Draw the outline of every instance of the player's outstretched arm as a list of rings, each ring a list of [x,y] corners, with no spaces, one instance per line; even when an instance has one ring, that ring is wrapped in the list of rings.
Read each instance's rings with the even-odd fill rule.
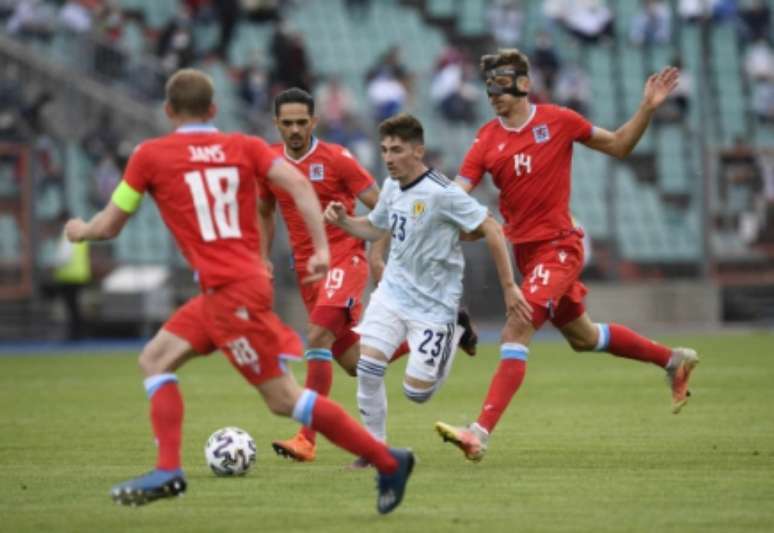
[[[71,242],[102,240],[107,240],[115,238],[119,234],[132,214],[125,212],[111,201],[106,206],[104,209],[97,213],[87,222],[79,218],[70,219],[66,224],[64,229],[66,238]]]
[[[363,240],[372,241],[376,241],[386,236],[387,232],[373,225],[367,217],[352,217],[347,214],[345,206],[341,203],[336,201],[328,203],[324,215],[326,222],[333,224],[341,228],[348,233]]]
[[[515,314],[523,320],[530,322],[532,315],[531,307],[524,297],[520,289],[514,280],[514,275],[504,235],[501,226],[490,214],[474,232],[483,234],[494,260],[505,301],[507,315]]]
[[[330,255],[318,198],[311,184],[300,172],[289,163],[283,160],[279,160],[269,169],[268,178],[284,189],[292,196],[297,208],[305,222],[314,246],[315,252],[306,265],[310,275],[305,278],[302,282],[309,283],[322,279],[327,272],[330,262]]]
[[[623,125],[614,132],[594,126],[591,137],[583,143],[591,148],[620,159],[629,155],[646,130],[654,112],[666,99],[675,88],[679,80],[679,70],[674,67],[666,67],[660,72],[649,77],[645,84],[641,104],[633,116]]]

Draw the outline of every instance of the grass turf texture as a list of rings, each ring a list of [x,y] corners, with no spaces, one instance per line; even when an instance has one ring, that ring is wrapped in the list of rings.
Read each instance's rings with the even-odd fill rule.
[[[253,531],[421,532],[440,531],[774,531],[774,386],[774,336],[759,334],[668,338],[669,343],[697,347],[702,357],[693,382],[694,397],[679,416],[671,415],[669,395],[660,369],[600,354],[575,355],[562,342],[534,344],[527,379],[495,433],[483,463],[468,464],[457,449],[441,442],[431,428],[436,419],[461,424],[475,419],[497,359],[496,347],[488,346],[472,359],[460,353],[447,386],[427,404],[416,405],[401,397],[399,384],[405,361],[389,369],[389,435],[392,443],[411,446],[420,459],[403,505],[392,516],[376,515],[373,472],[344,470],[351,457],[321,439],[316,463],[300,464],[285,462],[271,452],[270,440],[292,436],[296,423],[271,416],[257,395],[220,356],[193,361],[179,373],[186,402],[184,460],[190,488],[185,498],[161,501],[142,508],[121,508],[108,498],[110,485],[148,470],[155,458],[146,405],[133,353],[112,356],[0,357],[0,530],[11,532],[40,531],[129,531],[136,532]],[[244,478],[214,478],[203,461],[203,444],[212,431],[227,424],[245,428],[256,440],[259,450],[257,466]],[[355,414],[355,381],[336,370],[333,396]],[[294,366],[297,377],[303,378],[303,365]]]

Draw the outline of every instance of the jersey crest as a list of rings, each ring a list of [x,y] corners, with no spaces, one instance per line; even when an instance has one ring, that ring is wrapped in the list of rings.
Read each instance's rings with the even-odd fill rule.
[[[309,179],[312,181],[323,181],[325,176],[324,167],[323,163],[312,163],[309,168]]]
[[[537,126],[532,129],[534,139],[536,143],[542,143],[547,142],[550,138],[550,133],[547,124],[543,124]]]
[[[426,203],[420,200],[415,200],[411,207],[411,214],[412,218],[418,218],[423,215],[426,209]]]

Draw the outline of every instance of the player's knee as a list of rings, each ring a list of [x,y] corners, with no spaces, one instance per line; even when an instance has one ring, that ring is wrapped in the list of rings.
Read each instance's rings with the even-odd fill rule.
[[[291,416],[293,412],[294,404],[291,397],[287,396],[274,395],[265,399],[267,406],[272,413],[279,416],[283,416],[287,417]]]
[[[318,325],[312,324],[309,329],[308,334],[308,343],[310,347],[331,347],[335,340],[335,337],[333,333],[324,327]]]
[[[576,337],[570,337],[567,339],[570,345],[574,351],[579,353],[584,352],[593,351],[596,346],[596,339],[589,336],[578,336]]]
[[[404,381],[403,388],[404,395],[413,402],[418,403],[424,403],[432,397],[435,390],[434,386],[431,385],[427,388],[422,388],[409,384]]]

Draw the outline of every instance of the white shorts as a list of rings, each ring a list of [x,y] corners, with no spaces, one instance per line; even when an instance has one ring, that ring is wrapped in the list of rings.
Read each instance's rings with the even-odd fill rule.
[[[406,375],[416,379],[440,385],[449,374],[463,330],[455,322],[443,323],[406,319],[402,315],[385,304],[375,291],[372,296],[363,318],[359,325],[352,329],[361,336],[361,346],[368,346],[381,352],[390,359],[403,340],[408,340],[410,351],[409,359],[406,370]]]

